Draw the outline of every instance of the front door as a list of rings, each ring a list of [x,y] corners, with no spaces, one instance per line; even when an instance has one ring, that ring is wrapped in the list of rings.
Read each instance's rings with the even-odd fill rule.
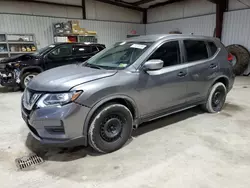
[[[186,55],[185,58],[185,62],[188,66],[188,86],[187,91],[188,95],[187,102],[196,102],[203,101],[207,96],[208,91],[210,86],[213,81],[217,76],[219,68],[219,63],[217,59],[218,58],[213,58],[217,55],[218,49],[214,43],[209,41],[195,40],[184,40],[183,42],[184,50]]]
[[[74,59],[72,55],[72,45],[70,44],[64,44],[66,45],[61,45],[56,48],[49,53],[45,58],[45,65],[46,69],[50,69],[56,67],[65,65],[74,63]]]
[[[180,46],[178,41],[171,41],[163,44],[150,56],[148,60],[155,59],[160,59],[164,62],[164,66],[161,70],[151,71],[144,72],[146,71],[141,70],[137,87],[139,94],[138,99],[139,109],[141,109],[141,113],[142,117],[149,116],[163,112],[168,109],[173,108],[185,103],[186,97],[187,84],[186,80],[187,74],[187,68],[183,67],[181,63],[181,59]]]

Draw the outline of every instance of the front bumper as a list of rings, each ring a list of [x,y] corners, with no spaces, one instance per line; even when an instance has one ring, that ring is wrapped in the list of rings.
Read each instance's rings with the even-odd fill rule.
[[[90,109],[87,107],[74,103],[72,103],[59,107],[48,107],[44,108],[36,109],[29,111],[22,106],[22,117],[26,123],[32,135],[43,144],[47,144],[52,146],[65,147],[71,147],[81,145],[87,145],[87,136],[83,134],[84,121]]]

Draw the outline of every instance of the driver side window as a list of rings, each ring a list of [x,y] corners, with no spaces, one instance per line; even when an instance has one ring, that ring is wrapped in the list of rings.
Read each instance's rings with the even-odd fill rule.
[[[170,41],[172,42],[167,42],[161,46],[150,56],[148,60],[156,59],[160,60],[159,59],[163,61],[164,63],[163,67],[172,66],[180,64],[180,53],[179,42],[177,41]]]
[[[61,46],[57,48],[50,53],[50,57],[54,58],[58,58],[70,56],[72,55],[72,46],[70,45],[64,45],[66,46]]]

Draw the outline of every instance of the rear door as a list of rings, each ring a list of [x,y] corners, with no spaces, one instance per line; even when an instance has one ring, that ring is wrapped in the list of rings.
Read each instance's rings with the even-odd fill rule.
[[[188,95],[187,101],[192,102],[198,102],[204,100],[206,97],[212,80],[217,76],[219,68],[219,63],[215,57],[218,53],[218,49],[216,45],[212,41],[198,40],[189,39],[183,40],[183,44],[185,55],[185,62],[188,66],[188,85],[187,89]]]
[[[87,60],[98,52],[98,49],[96,48],[94,48],[90,45],[84,45],[78,44],[73,46],[73,58],[74,58],[76,63],[81,63]]]
[[[46,55],[44,60],[45,66],[46,69],[50,69],[56,67],[65,65],[70,64],[73,62],[72,53],[72,44],[64,44],[57,47],[50,52]]]

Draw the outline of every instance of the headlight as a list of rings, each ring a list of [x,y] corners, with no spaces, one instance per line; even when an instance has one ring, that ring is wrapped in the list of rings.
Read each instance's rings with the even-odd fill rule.
[[[60,106],[66,104],[75,100],[79,97],[82,92],[83,91],[72,91],[74,92],[62,93],[50,94],[46,94],[40,98],[37,104],[38,107],[55,106]]]

